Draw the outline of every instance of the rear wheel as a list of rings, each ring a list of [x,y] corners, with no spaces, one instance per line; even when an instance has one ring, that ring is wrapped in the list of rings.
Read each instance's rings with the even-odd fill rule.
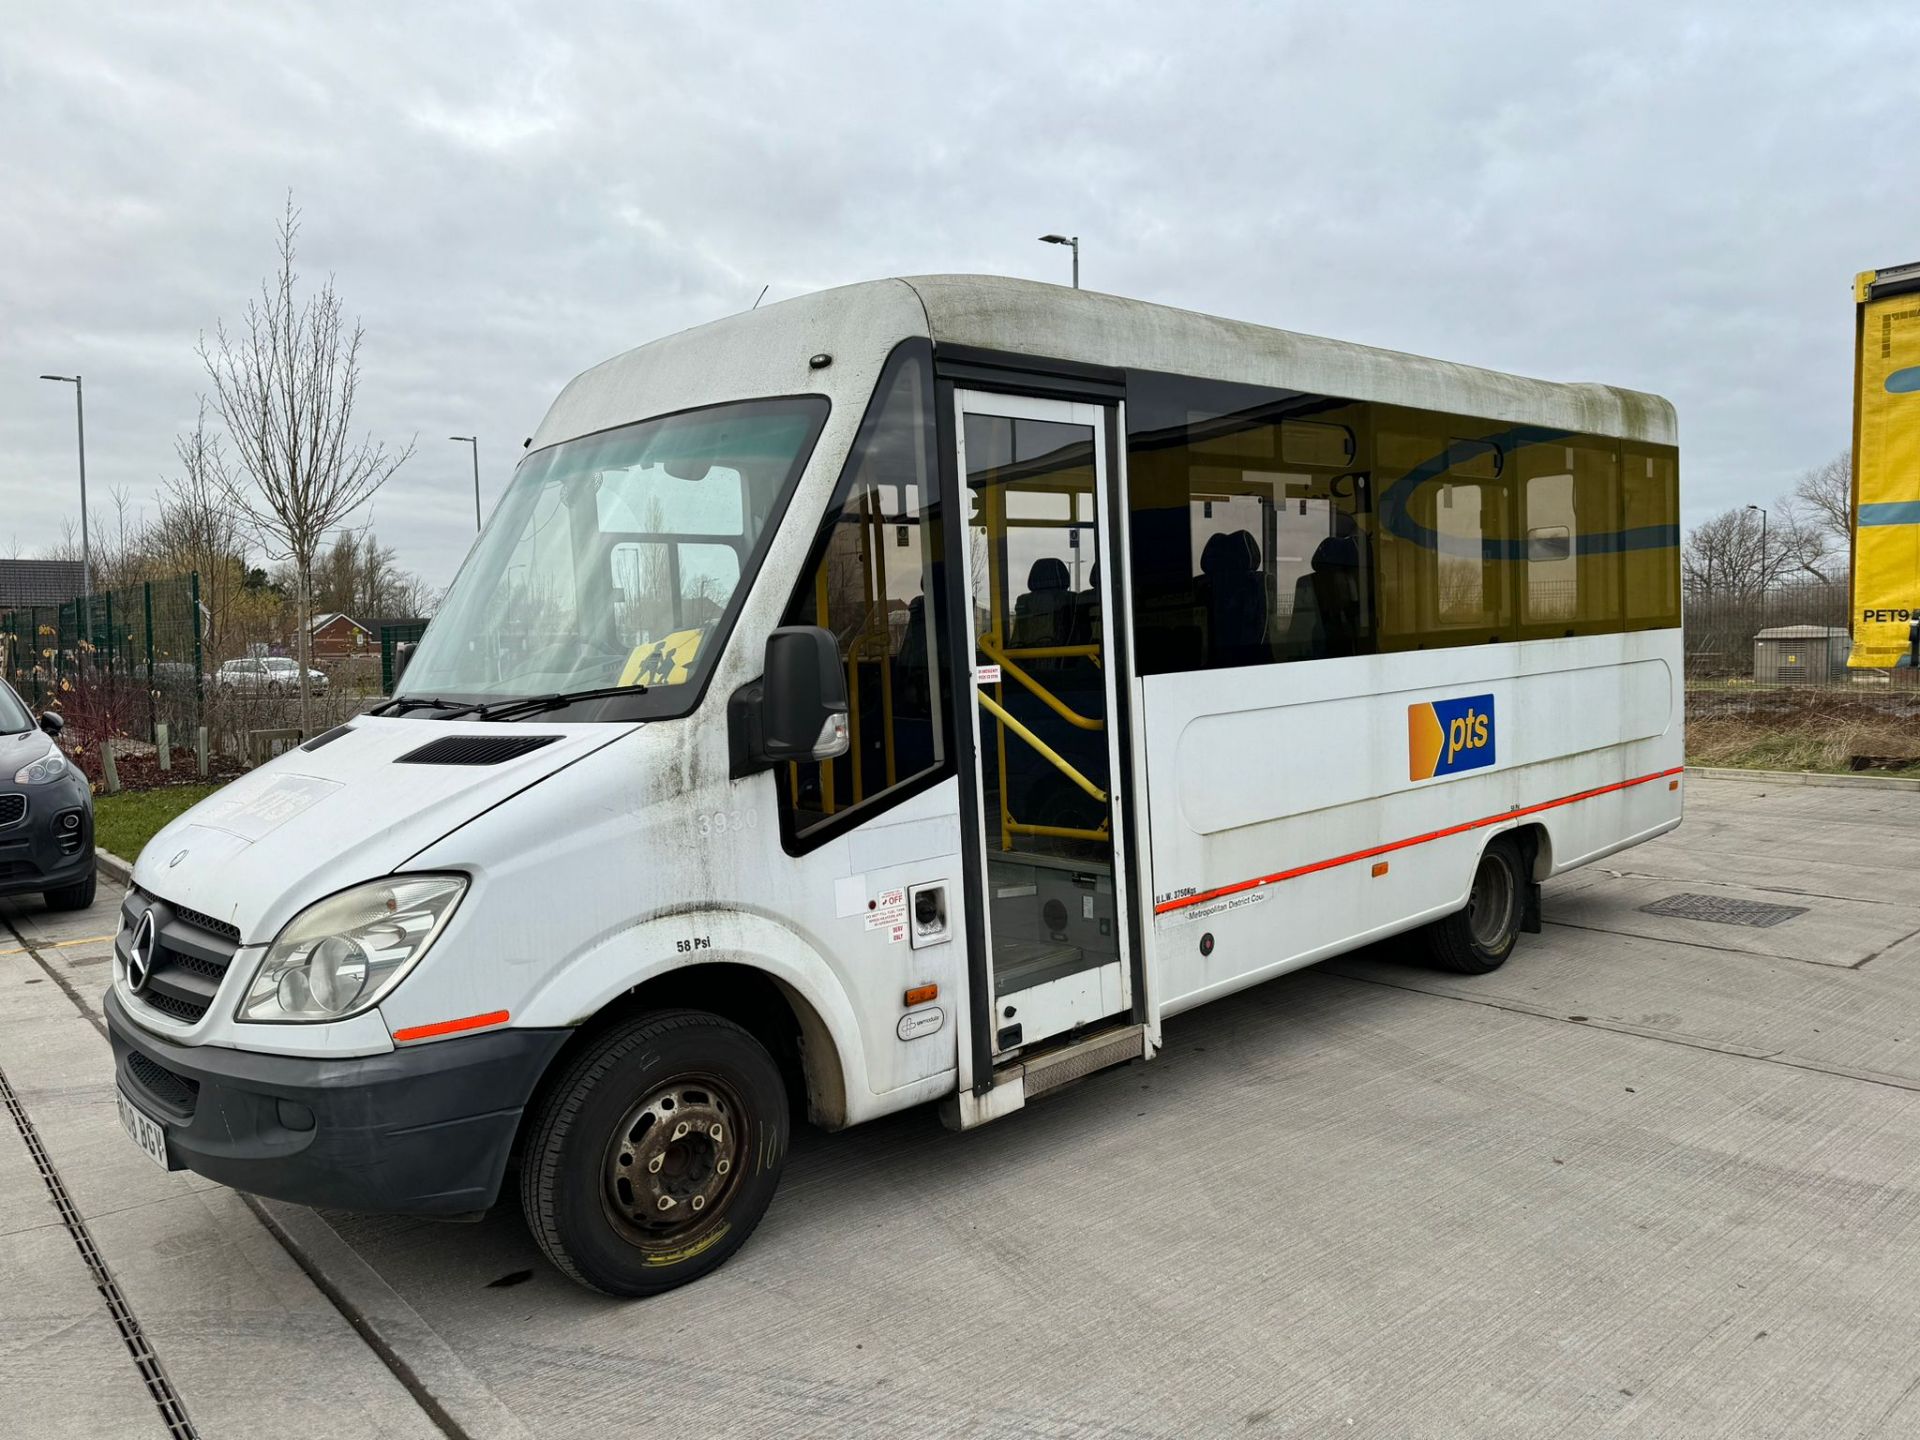
[[[779,1070],[760,1042],[739,1026],[704,1012],[678,1011],[639,1017],[601,1035],[576,1059],[544,1101],[530,1129],[520,1173],[523,1209],[535,1240],[557,1268],[581,1284],[612,1295],[646,1297],[711,1273],[742,1245],[766,1210],[777,1186],[788,1142],[788,1104]]]
[[[1425,933],[1432,960],[1441,968],[1468,974],[1485,974],[1499,968],[1513,951],[1523,923],[1527,880],[1519,844],[1509,836],[1500,836],[1491,841],[1480,856],[1466,908],[1428,926]]]
[[[97,873],[89,873],[84,880],[43,892],[43,898],[49,909],[57,911],[78,911],[91,907],[95,901],[97,886]]]

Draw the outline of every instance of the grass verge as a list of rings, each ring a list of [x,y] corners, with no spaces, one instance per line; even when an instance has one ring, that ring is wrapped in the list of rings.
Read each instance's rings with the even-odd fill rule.
[[[1741,700],[1699,694],[1689,689],[1686,744],[1688,763],[1706,766],[1791,771],[1920,775],[1920,719],[1910,696],[1883,696],[1876,702],[1818,692],[1763,695]]]
[[[171,820],[221,787],[206,785],[185,785],[96,796],[94,801],[96,846],[131,862],[150,839]]]

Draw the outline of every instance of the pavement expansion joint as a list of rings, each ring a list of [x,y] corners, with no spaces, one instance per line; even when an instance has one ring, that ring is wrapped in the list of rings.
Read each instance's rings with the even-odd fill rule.
[[[168,1431],[177,1440],[198,1440],[198,1431],[110,1269],[65,1186],[32,1121],[21,1104],[4,1071],[0,1067],[0,1103],[4,1103],[38,1169],[63,1224],[70,1235]]]

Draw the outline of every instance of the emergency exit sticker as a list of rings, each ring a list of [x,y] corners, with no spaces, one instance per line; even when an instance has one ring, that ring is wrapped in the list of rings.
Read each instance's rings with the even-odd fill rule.
[[[870,900],[864,924],[868,930],[887,930],[889,943],[899,943],[907,940],[907,901],[905,889],[885,890]]]
[[[1002,669],[1000,665],[994,665],[981,665],[975,667],[975,680],[977,685],[1002,684]]]

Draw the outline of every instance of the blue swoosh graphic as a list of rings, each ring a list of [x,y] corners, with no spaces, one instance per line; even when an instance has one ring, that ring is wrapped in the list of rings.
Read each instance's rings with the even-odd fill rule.
[[[1920,366],[1911,366],[1889,373],[1884,382],[1884,387],[1888,393],[1901,394],[1920,392]]]

